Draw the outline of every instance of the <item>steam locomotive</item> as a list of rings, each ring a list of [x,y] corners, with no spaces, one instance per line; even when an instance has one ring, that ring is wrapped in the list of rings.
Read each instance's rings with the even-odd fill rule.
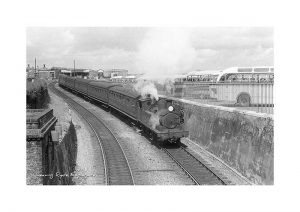
[[[160,97],[156,100],[149,96],[143,97],[131,86],[127,85],[114,83],[106,81],[98,81],[69,77],[65,75],[59,75],[59,86],[81,94],[100,103],[106,107],[111,108],[123,114],[135,122],[154,142],[159,144],[168,143],[180,143],[180,138],[188,136],[188,131],[184,130],[184,114],[182,106],[175,101],[164,97]]]

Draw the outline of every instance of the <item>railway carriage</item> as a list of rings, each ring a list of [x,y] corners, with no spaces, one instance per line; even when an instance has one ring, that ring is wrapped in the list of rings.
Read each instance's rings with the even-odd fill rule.
[[[74,90],[84,95],[88,95],[88,86],[89,82],[93,81],[91,80],[89,80],[80,78],[76,78],[75,81],[74,86]]]
[[[58,81],[59,85],[63,85],[65,82],[65,75],[60,75],[58,79]]]
[[[108,102],[109,88],[116,86],[120,86],[120,85],[115,83],[103,81],[91,81],[88,85],[88,93],[89,97],[98,101],[104,104],[104,105],[108,105]]]
[[[109,105],[115,109],[125,114],[134,120],[138,120],[138,109],[137,104],[140,97],[140,95],[131,88],[127,86],[123,85],[124,86],[115,86],[110,88],[108,96],[109,96]]]
[[[75,78],[68,77],[64,75],[60,75],[59,80],[59,84],[60,84],[66,87],[67,88],[71,89],[73,90],[74,88]]]
[[[183,108],[179,105],[174,100],[162,97],[160,96],[158,100],[152,99],[148,96],[143,99],[138,92],[134,90],[132,86],[100,81],[96,81],[77,78],[73,78],[61,75],[59,78],[59,85],[80,93],[83,95],[96,100],[120,112],[133,120],[141,127],[143,131],[147,133],[151,139],[159,143],[173,142],[178,143],[182,137],[188,136],[188,131],[184,130]]]

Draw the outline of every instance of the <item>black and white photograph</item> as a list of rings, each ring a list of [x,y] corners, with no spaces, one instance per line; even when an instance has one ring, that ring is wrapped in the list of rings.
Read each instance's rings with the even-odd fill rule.
[[[26,125],[27,135],[26,158],[27,167],[26,181],[28,185],[222,185],[274,185],[274,143],[273,96],[274,74],[273,57],[273,27],[265,27],[140,27],[27,27],[26,32]]]
[[[298,1],[245,0],[209,0],[154,0],[150,1],[136,0],[88,0],[84,1],[62,0],[32,0],[22,1],[14,0],[0,2],[1,14],[1,104],[1,197],[0,211],[11,211],[50,212],[54,211],[89,212],[110,211],[133,212],[209,212],[300,211],[297,195],[300,188],[299,149],[299,73],[298,68],[300,41]]]

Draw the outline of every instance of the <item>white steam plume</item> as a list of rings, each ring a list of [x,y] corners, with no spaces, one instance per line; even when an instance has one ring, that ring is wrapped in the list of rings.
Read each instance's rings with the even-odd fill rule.
[[[149,123],[152,129],[156,129],[156,127],[160,124],[159,121],[159,115],[148,111],[146,111],[147,113],[151,115],[149,121]]]
[[[191,36],[192,30],[187,28],[153,28],[147,33],[145,38],[139,46],[136,62],[136,67],[143,75],[139,81],[136,90],[140,92],[142,96],[145,96],[147,91],[153,97],[157,100],[157,88],[155,88],[155,84],[159,84],[159,87],[164,89],[167,95],[170,94],[174,80],[178,74],[186,73],[191,71],[197,58],[197,53],[191,43]],[[145,81],[150,81],[153,83],[145,83]]]
[[[192,46],[190,36],[193,30],[186,28],[153,28],[147,33],[145,38],[139,46],[136,63],[137,70],[144,73],[143,78],[150,79],[154,80],[161,83],[166,79],[173,79],[176,74],[186,73],[190,71],[194,64],[196,60],[197,56],[196,50]]]
[[[150,98],[153,99],[158,100],[158,93],[157,89],[154,84],[153,82],[144,80],[145,79],[139,79],[135,85],[134,84],[134,89],[138,92],[139,92],[141,96],[145,98],[148,95],[150,95]]]

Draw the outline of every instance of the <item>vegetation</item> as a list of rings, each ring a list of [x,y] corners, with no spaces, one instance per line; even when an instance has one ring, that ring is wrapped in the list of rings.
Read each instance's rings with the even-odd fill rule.
[[[34,79],[33,81],[29,82],[27,82],[26,89],[26,108],[29,109],[40,109],[47,108],[50,101],[50,98],[48,93],[47,84],[45,80],[41,79]]]

